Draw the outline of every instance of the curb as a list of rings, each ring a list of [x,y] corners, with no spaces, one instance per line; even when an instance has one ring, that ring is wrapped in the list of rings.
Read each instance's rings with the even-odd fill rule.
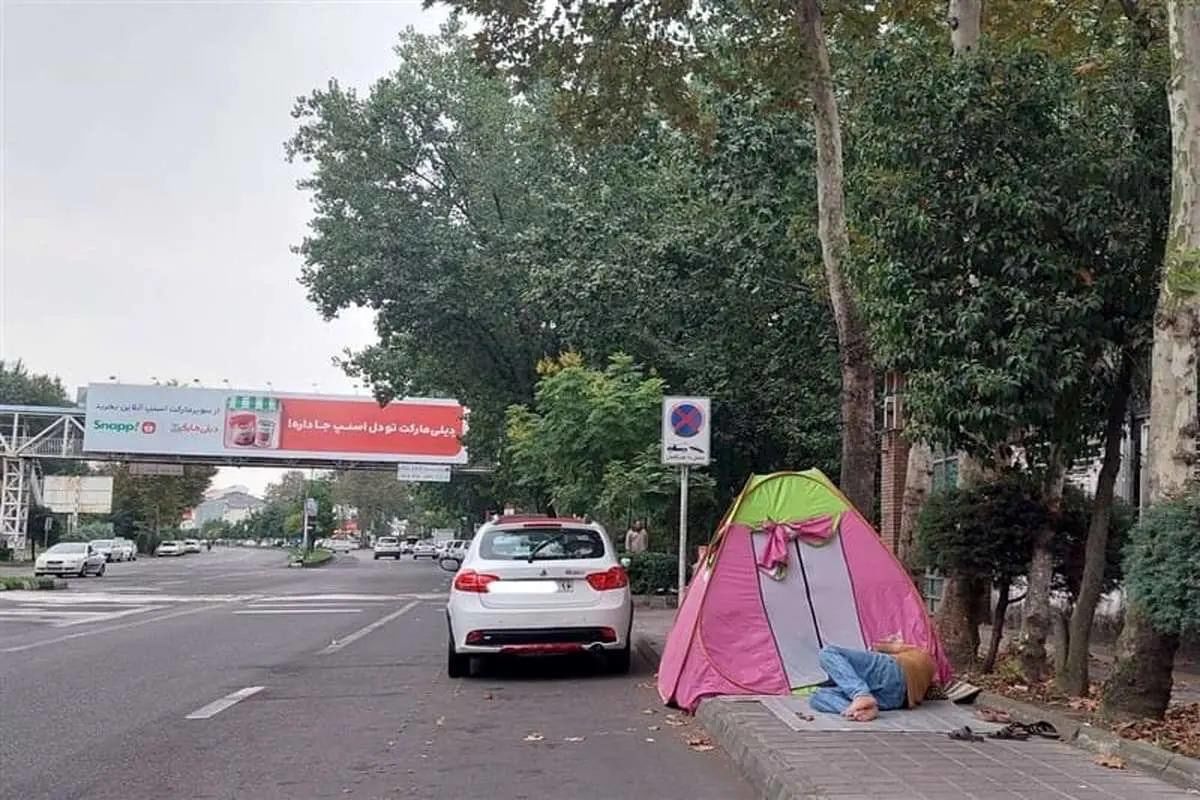
[[[638,655],[653,665],[656,670],[662,656],[661,649],[661,644],[652,637],[638,631],[637,632],[636,627],[633,633],[633,648]],[[635,627],[636,625],[636,615],[635,617]]]
[[[59,590],[68,588],[68,583],[65,579],[58,577],[41,578],[31,577],[24,577],[20,578],[25,582],[23,586],[19,587],[9,587],[0,583],[0,591],[11,590],[35,591],[40,590]]]
[[[792,800],[826,798],[825,794],[806,780],[803,775],[776,754],[774,744],[754,734],[751,717],[758,716],[774,719],[757,698],[718,697],[701,701],[695,717],[722,748],[741,774],[751,784],[760,800]]]
[[[1111,732],[1074,719],[1060,712],[984,691],[976,702],[1004,710],[1023,719],[1046,720],[1055,726],[1065,743],[1092,753],[1121,756],[1131,767],[1184,789],[1200,790],[1200,760],[1142,742],[1123,738]]]

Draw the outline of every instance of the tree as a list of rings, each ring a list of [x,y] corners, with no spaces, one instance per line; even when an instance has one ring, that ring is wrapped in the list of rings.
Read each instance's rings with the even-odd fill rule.
[[[553,361],[544,361],[533,407],[515,406],[509,409],[502,488],[525,502],[563,514],[592,515],[602,510],[625,522],[630,515],[645,516],[664,513],[667,499],[674,495],[674,470],[659,464],[657,438],[663,392],[663,380],[648,375],[626,355],[612,355],[605,370],[588,369],[577,354],[568,353]],[[711,497],[712,482],[699,473],[693,480],[699,504]]]
[[[68,406],[73,405],[68,399],[63,385],[58,377],[45,374],[35,374],[30,372],[22,361],[6,362],[0,359],[0,404],[39,406]]]
[[[825,27],[817,0],[800,0],[747,6],[717,2],[705,7],[652,0],[632,0],[609,8],[577,0],[555,4],[544,16],[540,6],[507,3],[502,0],[451,0],[451,5],[477,17],[483,25],[476,38],[479,55],[533,86],[552,76],[577,126],[613,140],[639,128],[648,109],[658,110],[675,120],[683,129],[703,132],[710,123],[699,110],[694,90],[715,63],[721,85],[744,89],[756,82],[777,87],[788,102],[808,106],[815,134],[817,219],[827,294],[836,324],[841,374],[841,488],[865,515],[875,514],[874,379],[866,330],[844,268],[850,242],[845,219],[841,127]],[[737,76],[721,76],[720,55],[736,51],[742,70]]]
[[[177,527],[185,511],[194,507],[202,501],[216,471],[213,467],[198,465],[187,465],[183,476],[131,476],[127,464],[111,464],[102,469],[113,477],[113,495],[112,512],[109,518],[117,535],[134,539],[142,553],[152,553],[163,530]]]
[[[1197,456],[1196,443],[1200,422],[1197,418],[1197,344],[1200,314],[1200,164],[1191,156],[1200,141],[1200,6],[1181,0],[1168,0],[1171,65],[1169,100],[1173,134],[1171,217],[1155,319],[1151,377],[1151,405],[1148,467],[1151,504],[1163,503],[1183,494],[1188,483],[1194,479]],[[1155,627],[1155,616],[1136,600],[1127,603],[1126,620],[1117,648],[1117,660],[1103,690],[1101,712],[1116,717],[1136,715],[1162,718],[1170,699],[1173,664],[1179,641],[1177,629]],[[1171,554],[1176,558],[1190,558],[1195,554],[1184,551]]]
[[[332,478],[332,500],[337,506],[356,509],[360,532],[389,533],[391,521],[416,516],[417,508],[412,487],[399,482],[393,471],[339,471]]]
[[[866,237],[859,281],[873,326],[880,363],[906,373],[906,409],[912,434],[992,464],[1018,446],[1039,478],[1051,517],[1035,539],[1021,650],[1023,666],[1035,679],[1045,670],[1055,530],[1066,464],[1088,453],[1104,416],[1101,400],[1114,394],[1121,349],[1136,342],[1150,310],[1144,294],[1128,287],[1153,285],[1155,229],[1161,222],[1161,185],[1138,177],[1155,173],[1154,131],[1138,133],[1132,119],[1149,106],[1120,101],[1115,78],[1100,91],[1062,62],[1028,50],[988,49],[957,60],[906,39],[898,47],[882,48],[868,66],[862,110],[855,116],[857,205]]]

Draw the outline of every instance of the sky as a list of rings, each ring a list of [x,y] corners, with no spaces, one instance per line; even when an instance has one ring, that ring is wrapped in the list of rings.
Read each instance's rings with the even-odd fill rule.
[[[282,146],[296,126],[290,114],[294,99],[334,79],[364,89],[395,66],[395,36],[407,26],[432,33],[446,16],[444,9],[422,10],[420,2],[28,2],[0,0],[0,145],[0,360],[21,360],[33,371],[59,375],[73,398],[75,387],[111,378],[131,384],[173,379],[221,388],[226,379],[233,387],[344,394],[366,393],[331,362],[335,355],[374,340],[371,315],[358,309],[325,323],[297,281],[302,260],[288,249],[302,240],[310,214],[309,198],[294,187],[305,167],[286,163]],[[258,493],[277,471],[226,469],[214,485],[244,484]]]

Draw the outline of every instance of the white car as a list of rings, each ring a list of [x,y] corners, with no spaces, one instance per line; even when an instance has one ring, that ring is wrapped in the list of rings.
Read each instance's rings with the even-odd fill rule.
[[[184,555],[185,551],[184,545],[180,542],[172,540],[160,542],[154,554],[159,557],[166,556],[180,556]]]
[[[114,540],[110,539],[97,539],[90,542],[93,549],[105,558],[107,562],[118,560]]]
[[[436,561],[439,557],[436,543],[431,540],[420,540],[413,545],[412,552],[414,560],[421,558],[429,558]]]
[[[137,559],[137,549],[135,543],[129,539],[121,538],[117,538],[113,540],[114,542],[114,554],[119,550],[122,557],[117,560],[134,561]]]
[[[202,550],[200,541],[197,539],[185,539],[183,545],[184,549],[184,553],[200,553]]]
[[[470,540],[452,540],[447,543],[442,554],[442,558],[449,558],[463,561],[470,544]]]
[[[36,558],[34,576],[74,574],[82,578],[90,572],[98,577],[104,574],[106,566],[105,556],[96,550],[90,542],[64,542],[53,545]]]
[[[632,602],[627,573],[617,560],[614,547],[602,525],[573,519],[500,518],[481,527],[461,561],[446,559],[441,566],[449,571],[457,570],[448,599],[449,633],[447,667],[450,678],[468,675],[471,656],[493,654],[536,655],[591,651],[603,654],[612,672],[629,672]]]
[[[390,557],[399,560],[402,554],[400,541],[395,537],[380,537],[375,543],[373,550],[374,559],[377,560],[383,557]]]
[[[336,553],[347,553],[351,552],[355,549],[354,544],[350,539],[333,539],[330,543],[330,549]]]

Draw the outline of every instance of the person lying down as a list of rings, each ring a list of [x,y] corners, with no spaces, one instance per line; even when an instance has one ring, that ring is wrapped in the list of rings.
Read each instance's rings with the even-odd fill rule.
[[[870,652],[831,645],[820,649],[819,661],[833,685],[819,687],[810,697],[810,706],[818,712],[837,713],[853,721],[866,722],[876,719],[881,711],[915,707],[921,704],[934,680],[936,666],[932,657],[922,648],[904,643],[895,637],[876,643]]]

